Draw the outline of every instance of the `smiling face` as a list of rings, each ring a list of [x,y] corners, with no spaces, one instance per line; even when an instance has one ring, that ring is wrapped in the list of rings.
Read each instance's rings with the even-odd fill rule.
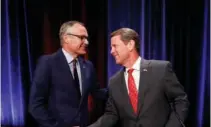
[[[122,65],[124,65],[127,61],[128,57],[129,59],[130,48],[121,40],[121,36],[119,35],[115,36],[114,35],[111,39],[111,53],[115,59],[116,63]]]
[[[82,25],[77,23],[67,29],[63,37],[63,41],[64,41],[63,47],[70,52],[71,52],[72,55],[77,55],[75,56],[82,55],[86,54],[86,50],[88,39],[87,41],[88,35],[86,28]]]
[[[113,56],[115,58],[116,64],[119,64],[125,67],[131,67],[134,63],[138,57],[139,55],[138,50],[139,52],[139,36],[137,32],[132,29],[128,28],[121,28],[117,30],[116,30],[111,33],[111,52],[110,52]]]

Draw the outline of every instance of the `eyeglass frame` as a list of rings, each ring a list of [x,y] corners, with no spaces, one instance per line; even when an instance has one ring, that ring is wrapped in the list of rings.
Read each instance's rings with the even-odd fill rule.
[[[67,35],[71,35],[77,37],[82,40],[84,40],[84,39],[88,41],[88,37],[84,35],[78,35],[70,33],[66,33]]]

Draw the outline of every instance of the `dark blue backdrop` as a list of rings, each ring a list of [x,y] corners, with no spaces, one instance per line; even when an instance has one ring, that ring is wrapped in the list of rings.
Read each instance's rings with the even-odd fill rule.
[[[209,115],[210,107],[209,94],[210,90],[209,67],[210,63],[209,50],[210,34],[209,30],[210,26],[209,9],[209,0],[198,0],[193,1],[185,0],[114,0],[108,0],[108,38],[111,32],[121,27],[128,27],[132,28],[138,32],[141,38],[141,46],[140,53],[143,58],[148,59],[168,60],[172,62],[175,71],[180,81],[184,86],[189,98],[191,104],[190,109],[189,117],[186,122],[187,126],[196,127],[209,126]],[[107,70],[109,79],[120,67],[115,64],[115,60],[110,56],[110,40],[108,39],[108,60],[107,62],[108,66]]]
[[[140,55],[146,59],[159,59],[171,61],[174,69],[180,81],[183,85],[191,103],[189,116],[186,122],[186,126],[196,127],[209,126],[210,116],[209,117],[210,107],[210,66],[210,57],[209,53],[210,47],[209,30],[210,26],[209,7],[210,4],[208,0],[120,0],[108,0],[106,5],[106,0],[100,4],[96,4],[86,0],[86,5],[87,17],[92,17],[87,20],[89,27],[93,27],[93,29],[89,28],[91,39],[95,36],[99,36],[98,41],[94,41],[96,45],[91,44],[90,55],[91,59],[97,56],[106,56],[105,58],[101,57],[96,61],[108,61],[104,68],[107,69],[106,74],[102,77],[107,82],[110,77],[121,67],[116,65],[114,60],[110,54],[110,33],[115,30],[121,27],[129,27],[134,29],[140,34],[141,44]],[[44,37],[41,32],[41,28],[43,24],[40,20],[32,17],[42,17],[41,12],[45,7],[53,13],[53,17],[55,17],[54,13],[67,20],[76,19],[71,17],[73,14],[78,15],[77,9],[81,6],[76,7],[74,2],[65,3],[61,1],[56,7],[56,1],[53,7],[45,6],[49,4],[45,0],[39,5],[31,4],[29,5],[30,1],[20,0],[18,1],[2,0],[2,19],[1,26],[2,26],[1,49],[1,125],[18,126],[26,126],[28,116],[27,113],[28,96],[30,84],[37,57],[42,54],[42,41]],[[100,34],[96,30],[100,31],[101,27],[95,25],[100,22],[108,29]],[[96,16],[105,15],[105,21],[97,20]],[[67,9],[61,13],[56,10],[62,6]],[[107,43],[102,43],[104,39],[102,33],[107,37]],[[99,15],[94,15],[89,12],[99,12]],[[57,28],[52,29],[57,34],[59,25]],[[105,50],[101,49],[101,45],[105,45]],[[105,7],[105,12],[99,9]],[[57,19],[57,22],[61,22],[61,19]],[[56,34],[53,38],[59,38]],[[94,49],[98,44],[98,50]],[[29,8],[37,8],[33,10]],[[56,20],[51,21],[56,23]],[[69,11],[71,13],[64,13]],[[105,51],[105,53],[100,52]]]

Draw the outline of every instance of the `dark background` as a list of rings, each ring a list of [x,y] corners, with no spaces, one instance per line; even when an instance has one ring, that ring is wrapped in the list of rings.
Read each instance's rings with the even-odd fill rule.
[[[139,32],[143,42],[141,53],[142,57],[148,59],[162,59],[171,61],[176,74],[179,80],[184,87],[190,101],[190,110],[188,118],[185,122],[188,127],[208,127],[210,124],[210,80],[209,67],[210,63],[209,59],[210,41],[209,37],[210,19],[209,6],[210,4],[208,0],[114,0],[94,0],[90,1],[86,0],[60,0],[55,1],[45,0],[40,1],[32,0],[20,0],[16,1],[8,0],[2,0],[2,37],[1,41],[2,75],[2,102],[2,125],[15,126],[21,126],[32,127],[37,125],[27,112],[29,90],[37,60],[42,55],[54,52],[60,47],[58,34],[60,26],[63,22],[70,20],[77,20],[85,23],[88,30],[90,44],[88,48],[88,53],[85,57],[92,61],[96,69],[101,87],[106,87],[109,77],[117,71],[120,67],[114,64],[114,61],[110,54],[110,40],[109,35],[112,31],[121,27],[130,27]],[[103,112],[105,102],[99,102],[95,101],[94,105],[90,111],[91,121],[95,121]],[[16,115],[17,116],[16,123],[9,110],[16,107],[22,108],[24,113],[21,117],[17,111]],[[16,78],[22,83],[18,85],[14,83]],[[15,101],[10,96],[16,96],[20,98]],[[6,83],[12,80],[10,87]],[[12,78],[8,78],[13,72]],[[12,93],[10,88],[14,88]],[[23,124],[19,121],[25,121]],[[12,101],[16,102],[13,105]]]

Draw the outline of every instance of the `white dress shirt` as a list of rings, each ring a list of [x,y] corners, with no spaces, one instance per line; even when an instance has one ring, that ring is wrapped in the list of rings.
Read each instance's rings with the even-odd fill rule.
[[[125,72],[124,73],[126,86],[129,94],[128,83],[128,70],[130,69],[134,69],[134,71],[132,73],[133,79],[134,77],[135,85],[138,92],[139,87],[140,73],[141,59],[140,55],[138,58],[132,67],[133,68],[126,68]]]

